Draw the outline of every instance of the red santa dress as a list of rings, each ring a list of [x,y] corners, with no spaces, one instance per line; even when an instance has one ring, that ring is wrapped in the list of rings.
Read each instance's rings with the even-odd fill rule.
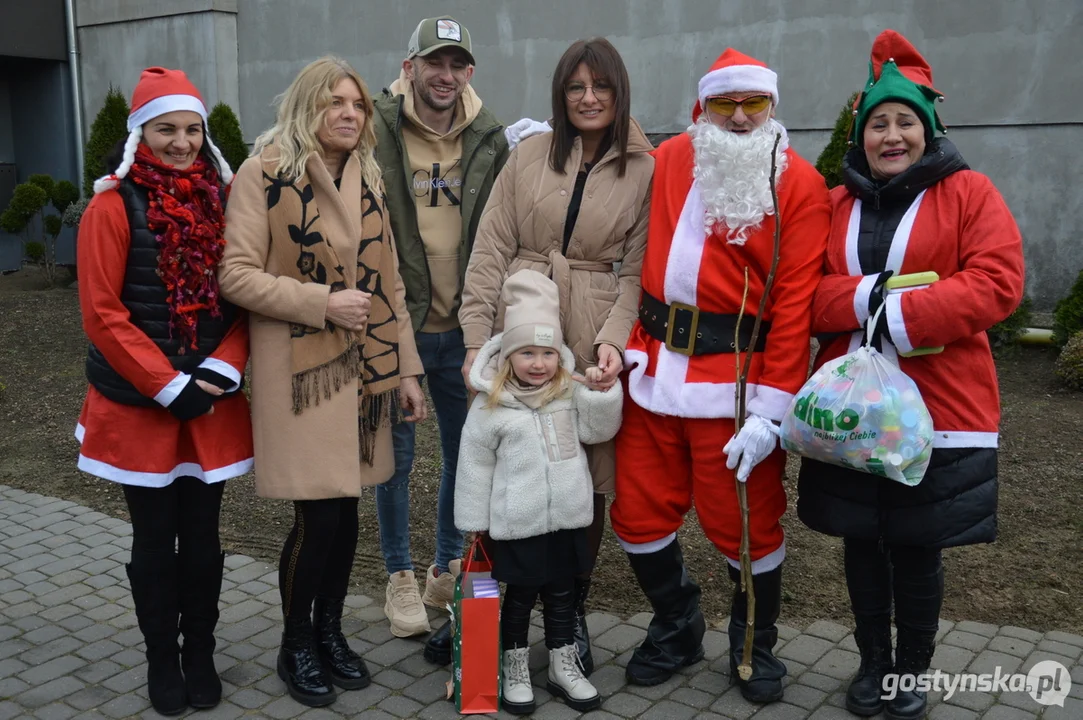
[[[247,398],[240,392],[215,401],[212,413],[182,423],[163,406],[178,395],[189,377],[178,372],[150,338],[130,321],[130,313],[121,300],[131,239],[124,201],[115,189],[96,194],[81,219],[78,248],[79,290],[84,329],[90,341],[99,349],[111,367],[145,396],[157,400],[163,407],[141,407],[114,402],[89,385],[75,433],[81,445],[78,467],[87,473],[120,483],[149,487],[165,487],[181,476],[190,476],[211,483],[242,475],[253,467],[252,433]],[[201,365],[240,384],[248,358],[248,318],[240,312],[216,350]]]
[[[610,517],[623,548],[632,553],[649,553],[669,545],[693,502],[704,533],[734,565],[738,563],[741,527],[734,472],[727,469],[723,447],[734,434],[736,366],[733,351],[689,356],[672,350],[646,331],[638,319],[626,347],[625,364],[630,370],[622,427],[617,439],[616,495]],[[683,303],[711,313],[736,315],[740,311],[747,267],[749,285],[742,324],[751,327],[772,262],[775,218],[772,214],[750,232],[744,245],[727,242],[728,228],[716,224],[711,233],[704,230],[705,207],[693,178],[694,152],[690,134],[684,133],[665,142],[657,149],[648,238],[642,273],[642,291],[667,304]],[[815,168],[789,148],[783,138],[787,162],[778,182],[781,241],[780,260],[762,321],[771,323],[762,350],[753,353],[747,388],[747,412],[779,421],[808,375],[811,302],[820,277],[830,221],[827,187]],[[786,552],[780,520],[787,503],[782,481],[786,453],[777,450],[755,468],[747,482],[753,573],[769,572],[780,564]]]

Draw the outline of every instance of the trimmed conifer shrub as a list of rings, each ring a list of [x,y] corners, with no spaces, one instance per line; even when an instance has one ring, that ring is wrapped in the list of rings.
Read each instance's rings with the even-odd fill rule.
[[[93,184],[96,179],[112,171],[116,168],[105,168],[104,158],[119,142],[128,136],[127,121],[130,110],[124,95],[116,88],[110,85],[104,104],[93,122],[85,149],[84,160],[83,194],[86,198],[93,196]]]
[[[825,179],[829,189],[842,184],[842,160],[849,148],[847,137],[853,118],[852,106],[858,95],[854,92],[839,113],[829,142],[817,159],[815,167]]]

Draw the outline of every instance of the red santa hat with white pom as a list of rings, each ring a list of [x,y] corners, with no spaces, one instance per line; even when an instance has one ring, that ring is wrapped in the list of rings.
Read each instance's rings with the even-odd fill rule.
[[[697,120],[701,114],[707,98],[731,93],[746,92],[763,92],[771,95],[775,107],[779,102],[777,74],[760,61],[731,48],[727,48],[698,82],[698,98],[693,113],[693,121]]]
[[[144,70],[133,92],[130,113],[127,120],[129,135],[125,144],[122,162],[114,172],[95,181],[94,190],[95,194],[118,187],[119,183],[128,173],[134,161],[137,148],[142,137],[142,126],[152,119],[164,114],[177,111],[191,111],[199,114],[203,121],[204,131],[204,141],[219,167],[221,180],[227,185],[232,182],[233,172],[206,130],[208,114],[200,94],[183,71],[156,67],[151,67]]]

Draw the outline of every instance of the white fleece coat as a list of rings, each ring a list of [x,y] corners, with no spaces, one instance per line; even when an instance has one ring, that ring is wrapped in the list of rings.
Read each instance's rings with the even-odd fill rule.
[[[582,443],[593,444],[612,440],[620,426],[623,395],[619,381],[606,392],[590,390],[576,382],[572,394],[533,410],[507,392],[502,392],[499,407],[486,409],[499,362],[502,334],[495,335],[482,347],[470,373],[470,383],[477,392],[463,429],[457,469],[454,507],[456,527],[465,532],[485,531],[496,540],[524,539],[559,530],[589,527],[593,518],[593,487]],[[574,373],[574,357],[568,346],[561,346],[561,366]]]

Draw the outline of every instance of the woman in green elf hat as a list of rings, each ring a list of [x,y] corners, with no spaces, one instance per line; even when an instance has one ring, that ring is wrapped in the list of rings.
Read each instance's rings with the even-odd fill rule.
[[[886,29],[873,43],[869,80],[855,105],[850,149],[843,161],[845,185],[832,190],[832,224],[824,275],[813,304],[813,329],[822,339],[816,367],[858,348],[868,319],[877,317],[874,343],[916,383],[934,421],[935,437],[931,463],[922,481],[914,488],[877,476],[805,459],[799,477],[798,517],[813,530],[844,538],[845,569],[862,663],[846,694],[848,710],[869,717],[882,711],[893,720],[925,717],[927,701],[923,691],[901,691],[886,702],[881,699],[884,675],[894,671],[903,682],[929,670],[944,588],[942,548],[994,541],[996,535],[998,396],[997,379],[985,330],[1009,316],[1022,299],[1024,276],[1021,237],[1011,213],[988,177],[971,170],[953,144],[935,133],[944,130],[934,106],[943,97],[932,85],[932,70],[915,48],[899,33]],[[890,628],[893,602],[897,639],[893,664]],[[959,379],[966,378],[967,392],[960,392]],[[896,431],[906,433],[905,417]]]

